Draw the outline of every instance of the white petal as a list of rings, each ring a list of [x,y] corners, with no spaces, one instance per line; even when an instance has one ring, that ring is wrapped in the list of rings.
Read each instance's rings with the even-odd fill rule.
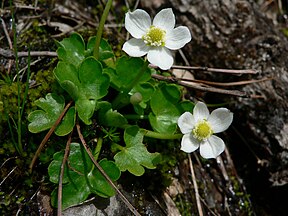
[[[190,112],[186,112],[184,113],[179,117],[178,121],[178,125],[180,129],[183,134],[191,133],[192,130],[195,124],[194,118],[192,114]]]
[[[157,47],[152,49],[151,49],[148,51],[147,58],[150,63],[157,66],[163,70],[166,70],[170,69],[173,64],[174,60],[172,56],[172,53],[167,48],[163,47]]]
[[[181,26],[174,29],[166,34],[166,38],[165,47],[166,47],[172,50],[176,50],[181,48],[187,43],[191,41],[191,36],[190,32],[188,28],[184,26]]]
[[[133,38],[128,41],[124,43],[122,50],[126,52],[129,56],[135,57],[139,57],[143,56],[148,53],[149,49],[148,45],[147,47],[146,45],[142,39],[139,39]]]
[[[186,134],[182,137],[181,144],[181,150],[187,153],[190,153],[196,150],[197,148],[198,150],[199,145],[199,141],[195,139],[191,133],[187,134]]]
[[[162,29],[166,31],[167,32],[171,31],[174,28],[175,24],[175,17],[171,8],[161,10],[159,13],[157,13],[153,21],[153,25]]]
[[[205,103],[201,102],[197,102],[193,110],[193,114],[195,121],[196,122],[206,119],[209,117],[209,111]]]
[[[231,124],[233,119],[233,113],[228,110],[229,109],[223,108],[217,108],[219,109],[215,109],[207,119],[211,126],[214,133],[217,133],[225,131]]]
[[[202,157],[207,159],[211,158],[215,158],[221,154],[224,150],[225,149],[225,145],[222,139],[214,135],[210,136],[207,141],[200,144],[200,153]]]
[[[125,27],[128,32],[135,38],[139,39],[144,35],[145,35],[147,31],[151,25],[151,19],[149,15],[146,11],[139,9],[138,9],[133,12],[127,12],[125,16]]]

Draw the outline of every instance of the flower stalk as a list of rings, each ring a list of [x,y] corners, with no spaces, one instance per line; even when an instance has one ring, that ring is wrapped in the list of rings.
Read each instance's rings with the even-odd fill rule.
[[[96,59],[99,59],[99,49],[102,35],[104,27],[105,22],[108,16],[110,9],[112,5],[113,0],[108,0],[107,4],[106,5],[102,15],[100,21],[97,32],[96,36],[96,40],[94,48],[93,54]]]
[[[17,33],[15,21],[14,12],[13,10],[12,15],[12,21],[13,39],[13,45],[15,57],[16,72],[17,82],[17,94],[18,92],[17,100],[17,104],[18,108],[17,112],[18,116],[17,123],[17,143],[14,144],[16,149],[21,156],[23,156],[24,151],[23,153],[22,138],[22,132],[21,127],[22,129],[22,124],[21,113],[22,115],[21,106],[21,87],[19,71],[19,61],[18,56],[17,37]],[[9,3],[12,4],[12,2]],[[25,102],[24,100],[23,103]]]
[[[148,137],[157,139],[170,140],[175,139],[179,139],[184,135],[180,134],[174,134],[168,133],[170,134],[160,133],[153,131],[142,128],[140,128],[141,133],[146,137]],[[121,127],[122,129],[126,129],[127,128],[132,126],[130,124],[126,124]]]
[[[101,151],[102,146],[103,142],[103,138],[102,137],[98,137],[100,138],[97,138],[97,142],[96,147],[93,153],[95,159],[97,162],[100,153]]]
[[[184,135],[180,134],[164,134],[148,130],[144,129],[141,129],[141,131],[144,135],[144,136],[157,139],[169,140],[174,139],[179,139]]]

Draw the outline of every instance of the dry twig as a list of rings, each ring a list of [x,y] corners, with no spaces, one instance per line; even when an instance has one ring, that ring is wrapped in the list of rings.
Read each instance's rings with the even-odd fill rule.
[[[10,49],[13,50],[13,45],[10,37],[5,23],[3,19],[1,17],[0,20],[2,24],[3,30],[7,39],[9,46]],[[8,70],[7,74],[8,74],[10,73],[13,62],[14,61],[10,59],[8,65]]]
[[[44,51],[31,51],[30,54],[31,58],[33,56],[45,56],[56,57],[57,55],[57,53],[56,52]],[[5,58],[9,58],[14,59],[15,57],[15,55],[12,50],[8,50],[6,49],[0,48],[0,55],[4,56]],[[25,52],[18,52],[18,58],[21,57],[28,57],[28,52],[23,51]]]
[[[25,66],[25,67],[20,70],[19,71],[13,78],[13,82],[14,81],[16,80],[18,75],[19,75],[23,72],[24,74],[24,71],[28,69],[28,65]],[[38,59],[29,64],[29,68],[30,67],[36,64],[43,59]],[[23,76],[21,76],[20,79],[22,81]]]

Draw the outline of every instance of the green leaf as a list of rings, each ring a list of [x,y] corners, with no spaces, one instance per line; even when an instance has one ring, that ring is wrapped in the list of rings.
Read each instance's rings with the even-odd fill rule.
[[[106,198],[115,195],[115,191],[112,187],[107,181],[98,169],[94,168],[88,175],[88,179],[90,183],[91,181],[91,187],[92,187],[91,191],[100,196]],[[110,177],[112,181],[116,181],[120,177],[121,173],[115,162],[111,161],[109,161],[106,159],[102,159],[99,163],[99,164],[108,176]]]
[[[130,57],[124,56],[120,58],[119,58],[116,63],[116,70],[112,69],[113,68],[108,68],[103,71],[108,74],[109,74],[111,81],[112,86],[116,89],[119,90],[123,91],[127,89],[139,73],[143,66],[145,64],[143,59],[141,58],[132,58]],[[150,68],[147,67],[146,71],[145,72],[139,81],[139,83],[142,83],[148,81],[151,77],[151,73]]]
[[[79,91],[80,85],[81,85],[79,80],[78,75],[77,67],[71,64],[61,61],[59,61],[56,67],[53,72],[57,80],[63,89],[65,89],[70,95],[75,102],[78,99],[80,90]]]
[[[160,155],[159,153],[149,153],[146,148],[144,144],[142,143],[143,139],[143,134],[142,134],[137,126],[132,126],[128,128],[127,128],[124,133],[124,140],[127,146],[122,148],[124,149],[117,153],[114,157],[115,162],[121,171],[125,171],[127,170],[131,173],[137,176],[139,176],[143,175],[145,171],[144,167],[151,169],[152,169],[156,168],[155,164],[158,159],[159,159]]]
[[[108,75],[102,73],[102,67],[100,62],[93,57],[88,57],[82,61],[78,68],[73,65],[60,61],[54,71],[54,75],[61,86],[64,89],[68,92],[75,102],[76,110],[81,120],[86,124],[91,124],[91,118],[94,112],[96,103],[99,99],[105,96],[108,92],[109,84],[110,84]]]
[[[115,110],[112,110],[111,105],[109,102],[102,102],[98,104],[99,111],[98,114],[98,120],[100,125],[102,125],[112,127],[122,127],[122,126],[127,124],[128,123],[125,117],[121,114]]]
[[[76,108],[78,112],[80,118],[84,123],[88,124],[92,123],[90,119],[94,113],[95,107],[97,100],[103,97],[108,93],[109,84],[109,79],[108,75],[102,73],[102,67],[100,63],[93,57],[87,57],[82,63],[79,70],[79,77],[81,84],[80,89],[81,99],[76,101]]]
[[[84,91],[83,95],[85,94],[87,98],[95,100],[97,100],[103,97],[107,94],[107,90],[109,86],[109,79],[108,75],[104,74],[102,74],[102,67],[100,62],[98,61],[93,57],[89,57],[84,60],[80,66],[79,71],[79,79],[82,85],[81,84],[80,92]]]
[[[169,133],[174,134],[177,128],[177,121],[180,115],[185,111],[192,110],[192,102],[180,102],[180,98],[181,94],[177,85],[171,84],[162,83],[155,92],[150,100],[150,104],[152,111],[149,115],[149,120],[151,125],[154,130],[160,133]]]
[[[76,33],[74,33],[68,38],[66,38],[59,42],[60,47],[57,50],[58,58],[63,61],[71,64],[75,66],[78,66],[85,57],[85,44],[83,39],[82,36]]]
[[[76,112],[75,107],[70,107],[67,112],[63,118],[61,124],[56,128],[55,133],[56,135],[60,136],[64,136],[70,133],[72,130],[75,124],[76,116]]]
[[[57,52],[59,60],[60,60],[66,63],[71,64],[75,66],[79,66],[83,60],[87,57],[93,56],[94,46],[95,48],[96,37],[93,37],[89,38],[87,45],[87,49],[85,51],[85,43],[81,35],[77,33],[73,33],[69,38],[66,38],[59,42],[58,43],[58,47]],[[112,49],[110,45],[106,40],[102,39],[101,38],[99,49],[99,61],[103,61],[108,59],[114,57],[114,54]]]
[[[114,54],[112,49],[110,45],[105,39],[101,39],[100,43],[99,52],[99,61],[101,61],[114,57]],[[96,41],[96,37],[90,37],[87,46],[87,56],[93,56],[93,53]]]
[[[69,207],[80,203],[87,199],[90,194],[96,194],[102,197],[110,197],[116,194],[114,190],[91,161],[88,155],[80,144],[76,143],[71,143],[70,148],[70,152],[68,160],[69,166],[65,165],[63,180],[63,193],[62,200],[63,210]],[[51,163],[48,168],[48,173],[50,177],[50,181],[54,183],[58,183],[60,170],[64,154],[63,151],[54,154],[53,159],[54,159]],[[113,161],[109,161],[106,159],[104,159],[99,162],[99,164],[110,178],[112,181],[116,181],[120,176],[121,172]],[[57,190],[52,191],[52,202],[53,206],[57,207]]]
[[[65,103],[63,96],[59,96],[53,93],[47,94],[45,99],[41,98],[35,101],[35,104],[43,110],[36,110],[30,113],[28,117],[28,121],[30,121],[28,128],[30,132],[34,133],[38,133],[46,130],[51,128],[54,124],[64,109]],[[71,132],[74,126],[75,122],[75,108],[70,108],[56,129],[55,132],[58,136],[62,136],[66,135]]]

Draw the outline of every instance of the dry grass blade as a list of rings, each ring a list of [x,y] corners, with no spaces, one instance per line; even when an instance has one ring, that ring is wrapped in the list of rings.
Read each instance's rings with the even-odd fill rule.
[[[263,78],[258,80],[246,80],[234,82],[229,82],[225,83],[221,82],[215,82],[203,80],[189,79],[187,79],[181,78],[182,81],[192,82],[205,84],[215,86],[224,86],[226,87],[231,86],[235,86],[251,84],[261,82],[272,80],[274,78],[268,77]]]
[[[6,180],[17,168],[17,166],[15,166],[6,176],[1,182],[0,185],[1,186]]]
[[[105,172],[95,159],[92,153],[87,145],[81,132],[79,123],[76,123],[77,132],[82,144],[89,156],[91,160],[96,167],[108,182],[115,190],[118,194],[122,200],[133,214],[136,216],[141,216],[140,214],[128,200],[121,192],[116,186],[110,178]]]
[[[195,174],[192,161],[191,159],[191,155],[189,154],[188,153],[189,165],[192,177],[193,187],[194,185],[195,194],[196,202],[199,215],[199,216],[203,216],[203,212],[200,200],[200,196],[199,194],[198,187]]]
[[[225,73],[238,75],[245,74],[256,74],[259,73],[255,70],[251,69],[226,69],[214,68],[202,67],[184,66],[179,66],[175,65],[171,68],[178,69],[195,70],[211,72],[221,73]]]
[[[64,156],[62,161],[60,173],[59,177],[58,190],[58,203],[57,216],[61,216],[62,214],[62,188],[63,178],[65,166],[66,163],[70,152],[70,146],[72,139],[73,129],[69,136],[66,144]]]
[[[194,82],[188,83],[186,82],[188,81],[183,81],[180,79],[172,77],[167,77],[160,75],[156,74],[152,74],[152,77],[156,79],[171,82],[176,83],[183,86],[203,91],[218,93],[223,94],[232,95],[242,97],[247,97],[247,96],[246,92],[244,92],[236,90],[228,90],[217,88],[202,84],[202,85],[197,84],[199,83],[192,83]]]
[[[54,124],[50,129],[43,139],[38,148],[29,166],[29,172],[31,173],[35,163],[42,150],[42,149],[47,142],[50,137],[54,131],[61,121],[67,111],[71,105],[72,105],[73,101],[70,101],[65,107],[63,111]]]

